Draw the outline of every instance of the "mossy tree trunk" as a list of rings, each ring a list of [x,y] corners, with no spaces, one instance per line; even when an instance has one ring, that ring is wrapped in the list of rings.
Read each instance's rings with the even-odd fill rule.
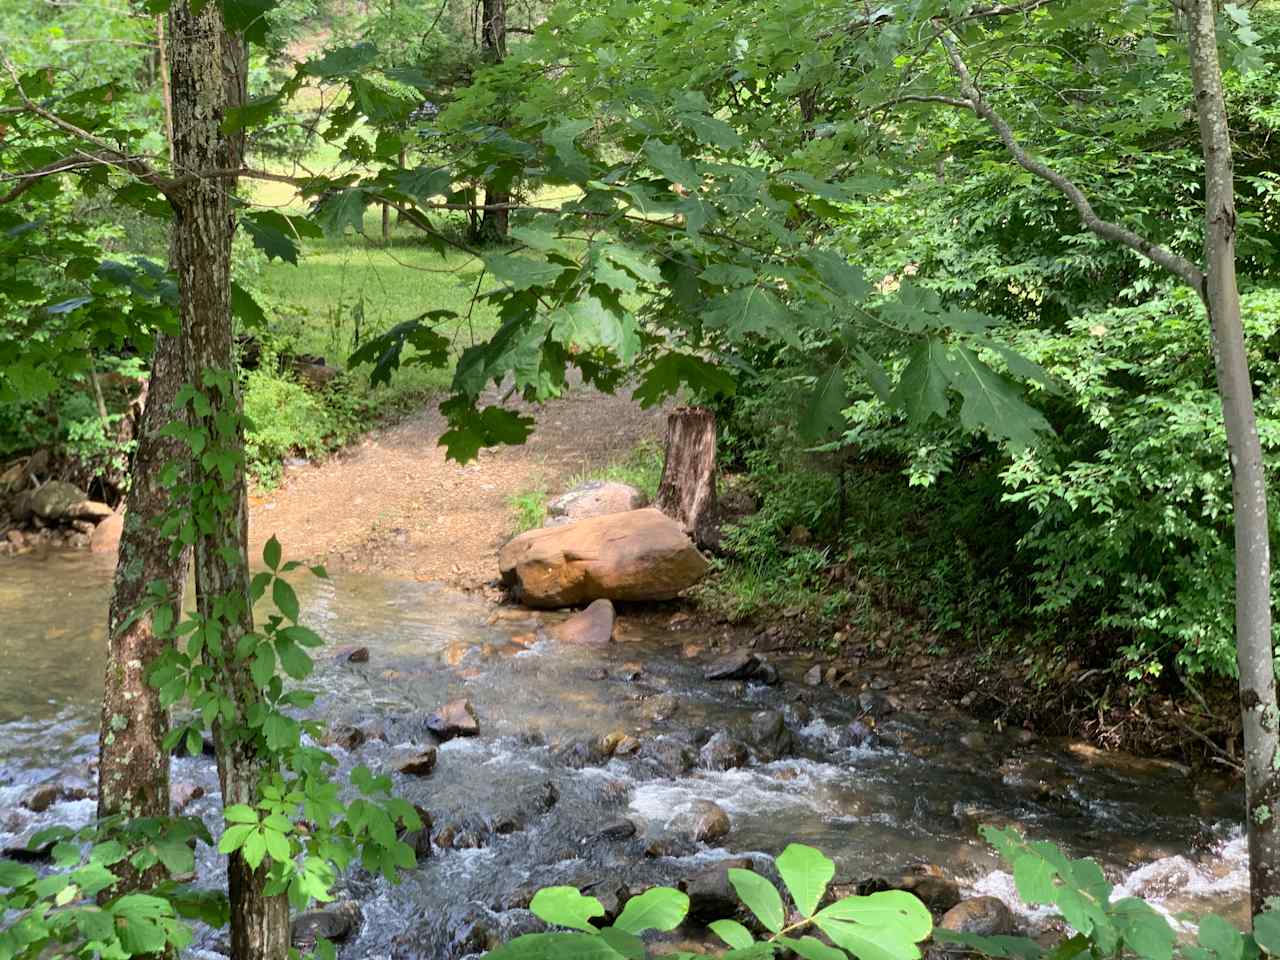
[[[153,583],[166,595],[169,621],[176,624],[191,553],[159,535],[160,522],[173,505],[170,493],[160,482],[160,472],[168,462],[180,461],[187,451],[179,442],[160,435],[174,416],[173,401],[187,376],[179,338],[161,335],[154,354],[134,458],[108,618],[108,654],[99,739],[98,817],[159,817],[169,814],[169,756],[162,743],[169,730],[168,713],[161,705],[158,691],[146,681],[147,668],[165,651],[168,639],[154,630]],[[158,875],[138,876],[126,871],[110,895],[149,885]]]
[[[221,124],[230,109],[244,101],[248,58],[243,42],[225,32],[217,4],[177,0],[170,9],[175,166],[194,177],[174,202],[173,259],[179,282],[182,341],[194,388],[208,401],[208,410],[191,421],[206,437],[206,451],[231,456],[231,465],[216,470],[202,465],[193,495],[197,532],[194,545],[196,608],[201,621],[218,625],[218,644],[206,642],[205,659],[219,671],[220,682],[235,706],[235,719],[220,718],[214,729],[223,804],[257,804],[257,789],[267,764],[244,718],[261,696],[244,663],[234,659],[238,639],[253,629],[247,550],[247,506],[240,396],[234,369],[231,300],[231,262],[235,217],[232,204],[233,184],[224,171],[240,169],[243,159],[243,138],[222,133]],[[237,851],[228,862],[232,960],[285,960],[289,946],[288,902],[284,895],[266,896],[267,859],[254,871]]]

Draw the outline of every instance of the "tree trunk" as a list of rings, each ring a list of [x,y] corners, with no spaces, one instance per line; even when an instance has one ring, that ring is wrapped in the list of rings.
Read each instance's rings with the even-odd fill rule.
[[[1269,898],[1280,896],[1280,833],[1275,829],[1280,812],[1280,743],[1271,627],[1269,523],[1264,465],[1253,405],[1252,384],[1243,332],[1235,259],[1236,212],[1234,203],[1233,158],[1217,46],[1214,3],[1209,0],[1190,0],[1185,4],[1192,75],[1205,167],[1205,283],[1201,292],[1211,323],[1217,377],[1232,470],[1236,590],[1236,639],[1245,751],[1252,913],[1262,912]]]
[[[492,243],[504,241],[508,234],[510,213],[507,205],[512,201],[508,186],[492,180],[484,185],[485,204],[480,223],[476,231],[476,240],[482,243]],[[491,63],[502,63],[506,56],[506,0],[483,0],[482,9],[481,39],[485,61]]]
[[[179,338],[163,335],[157,340],[131,473],[108,620],[108,654],[99,739],[98,816],[159,817],[169,815],[169,756],[162,743],[169,729],[167,712],[161,707],[159,692],[146,681],[146,669],[166,648],[167,640],[154,634],[151,614],[134,615],[147,597],[149,584],[159,581],[171,599],[170,610],[176,623],[190,559],[188,548],[174,553],[170,539],[159,536],[159,520],[174,506],[169,491],[159,484],[159,473],[168,462],[180,460],[188,453],[180,443],[159,434],[173,418],[173,399],[187,378]],[[163,871],[141,877],[126,870],[110,896],[149,886]]]
[[[687,406],[678,408],[669,413],[663,470],[656,500],[657,508],[679,522],[697,545],[714,544],[717,508],[716,481],[716,423],[714,413],[705,407]]]
[[[231,202],[234,183],[221,178],[196,179],[174,203],[173,253],[179,280],[183,345],[196,389],[209,400],[211,411],[193,422],[207,432],[207,450],[239,455],[229,477],[206,471],[199,477],[206,487],[192,498],[199,521],[194,547],[198,615],[222,627],[218,645],[208,644],[204,657],[218,670],[220,681],[235,704],[236,724],[214,724],[223,804],[256,804],[256,789],[266,766],[251,737],[244,734],[246,712],[260,697],[244,663],[233,660],[237,639],[253,629],[247,556],[247,501],[243,462],[243,428],[239,418],[230,426],[220,412],[240,413],[240,397],[234,370],[230,287],[231,245],[236,223]],[[239,168],[243,158],[243,137],[223,135],[219,127],[228,109],[244,101],[247,62],[243,42],[225,33],[217,4],[177,0],[170,9],[176,168],[193,174]],[[290,946],[287,897],[264,895],[269,859],[252,871],[239,852],[230,856],[231,960],[285,960]]]

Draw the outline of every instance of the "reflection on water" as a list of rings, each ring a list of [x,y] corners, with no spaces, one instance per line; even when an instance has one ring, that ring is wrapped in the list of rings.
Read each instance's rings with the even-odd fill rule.
[[[110,595],[111,561],[83,552],[51,552],[0,562],[0,684],[0,724],[26,717],[33,719],[52,718],[65,709],[92,709],[100,695],[105,654],[106,607]]]
[[[960,715],[890,716],[872,746],[841,747],[838,732],[855,714],[847,698],[790,684],[774,688],[705,683],[700,664],[679,655],[690,634],[629,629],[626,641],[604,649],[563,647],[531,637],[536,623],[494,618],[486,604],[435,586],[348,575],[329,581],[299,581],[305,619],[330,643],[368,646],[368,664],[340,665],[323,653],[313,685],[321,694],[311,714],[328,723],[357,723],[372,739],[349,754],[337,749],[343,775],[359,762],[378,770],[424,739],[423,717],[442,702],[465,695],[481,718],[482,736],[444,744],[432,776],[399,781],[398,790],[427,809],[461,849],[439,851],[394,888],[355,869],[343,879],[345,893],[362,900],[367,921],[346,955],[458,956],[519,927],[522,888],[553,883],[632,885],[673,881],[730,852],[776,853],[790,840],[812,843],[836,858],[844,879],[866,877],[909,862],[936,862],[957,874],[971,891],[996,894],[1017,907],[1011,880],[976,836],[979,824],[1020,823],[1033,835],[1098,858],[1124,891],[1152,897],[1172,910],[1228,909],[1239,902],[1247,883],[1237,795],[1220,781],[1193,782],[1173,766],[1017,738],[986,730],[982,749],[967,749],[959,740],[974,724]],[[92,815],[92,802],[69,800],[38,816],[15,804],[25,786],[72,771],[92,758],[109,569],[87,557],[51,557],[40,562],[24,558],[0,565],[5,669],[0,693],[0,845],[12,844],[51,819],[81,821]],[[718,730],[745,738],[753,711],[784,708],[799,691],[814,699],[812,717],[792,723],[797,747],[783,758],[724,772],[667,770],[647,759],[591,757],[591,745],[604,735],[626,733],[646,743],[663,734],[700,744]],[[679,842],[655,852],[654,841],[678,838],[682,817],[696,800],[715,800],[734,824],[723,851]],[[217,782],[209,760],[175,759],[174,780],[198,783],[210,794],[193,807],[217,832]],[[634,838],[601,841],[600,831],[624,818],[637,825]],[[201,876],[215,884],[220,866],[206,850]],[[784,674],[799,676],[804,665],[779,662]]]

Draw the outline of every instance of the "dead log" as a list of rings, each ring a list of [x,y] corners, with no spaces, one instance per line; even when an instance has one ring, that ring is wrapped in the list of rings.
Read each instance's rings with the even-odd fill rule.
[[[657,509],[679,522],[687,535],[699,546],[714,546],[718,539],[716,477],[717,468],[716,425],[714,412],[704,407],[682,405],[668,415],[664,465],[656,500]]]

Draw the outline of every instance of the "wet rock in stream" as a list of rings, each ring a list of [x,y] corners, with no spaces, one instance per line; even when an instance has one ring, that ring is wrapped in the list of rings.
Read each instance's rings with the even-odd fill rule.
[[[398,772],[410,776],[422,777],[431,774],[437,764],[438,750],[433,746],[426,746],[409,755],[403,756],[394,761],[393,768]]]
[[[613,639],[615,620],[615,611],[612,603],[607,599],[598,599],[589,604],[585,609],[547,631],[552,638],[562,643],[574,645],[601,646],[609,644]]]
[[[748,678],[754,674],[760,663],[760,658],[754,653],[748,650],[736,650],[721,657],[711,663],[704,671],[704,679],[709,681],[730,680],[739,680]]]
[[[465,737],[476,736],[479,732],[479,724],[475,709],[468,699],[458,699],[448,703],[430,715],[426,722],[427,729],[440,740],[445,741],[461,736]]]
[[[720,731],[711,737],[702,747],[699,754],[702,765],[709,770],[720,771],[739,768],[745,765],[749,761],[750,752],[747,746],[724,731]]]
[[[19,801],[21,806],[36,813],[41,813],[46,811],[58,800],[60,791],[58,785],[53,783],[45,783],[30,788],[23,793]]]
[[[938,924],[939,928],[981,936],[1007,935],[1014,932],[1014,917],[1006,904],[998,898],[990,896],[983,896],[962,901],[946,912]]]
[[[643,744],[639,752],[640,757],[660,774],[670,778],[678,778],[689,772],[695,766],[696,756],[690,745],[672,736],[659,736]]]
[[[307,911],[294,918],[291,925],[291,942],[294,947],[303,950],[311,950],[321,938],[335,942],[344,942],[359,926],[363,919],[363,913],[359,904],[354,901],[347,900],[337,902],[320,909]]]
[[[747,736],[748,742],[760,761],[764,763],[772,762],[793,752],[796,745],[795,737],[787,727],[782,713],[776,710],[761,710],[752,714]]]

